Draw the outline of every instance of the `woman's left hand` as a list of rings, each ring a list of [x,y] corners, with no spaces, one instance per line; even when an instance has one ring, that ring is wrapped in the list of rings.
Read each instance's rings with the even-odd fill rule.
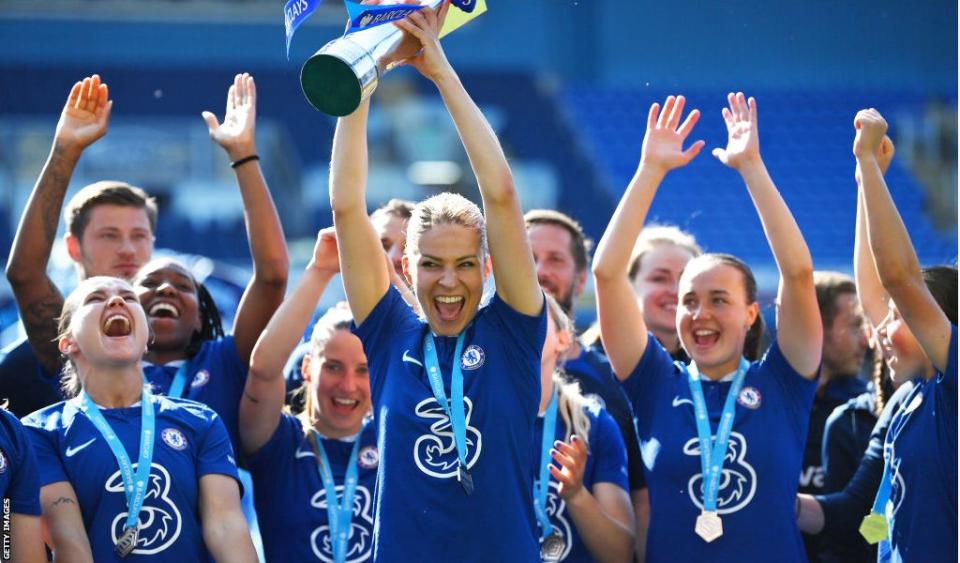
[[[452,72],[452,67],[448,62],[439,42],[439,33],[442,28],[450,5],[449,1],[445,0],[437,9],[425,8],[414,12],[393,24],[419,40],[422,46],[421,52],[404,62],[414,67],[425,77],[435,82],[445,74]]]
[[[233,85],[229,88],[223,124],[219,123],[215,115],[208,111],[204,111],[202,115],[208,127],[210,137],[227,151],[229,158],[234,161],[256,153],[255,135],[256,111],[256,89],[253,77],[247,73],[236,75]]]
[[[551,474],[559,484],[559,495],[565,500],[569,500],[583,490],[583,479],[588,452],[584,441],[573,434],[569,444],[558,440],[554,444],[554,449],[550,451],[552,458],[562,467],[558,468],[552,464],[549,468]]]
[[[728,93],[729,108],[723,108],[722,113],[728,132],[728,143],[725,149],[716,148],[711,152],[716,158],[729,167],[739,170],[746,165],[760,161],[757,109],[756,101],[753,97],[747,98],[741,93]]]

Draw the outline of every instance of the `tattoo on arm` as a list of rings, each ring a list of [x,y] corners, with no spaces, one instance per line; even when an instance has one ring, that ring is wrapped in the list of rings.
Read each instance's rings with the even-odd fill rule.
[[[50,505],[51,508],[53,508],[63,504],[76,504],[73,498],[62,496],[54,500]]]
[[[254,397],[248,392],[245,389],[244,394],[244,395],[247,399],[256,404],[260,403],[260,400]]]
[[[31,346],[44,368],[50,373],[57,373],[60,369],[61,363],[59,351],[56,341],[58,336],[57,329],[57,319],[61,312],[64,300],[59,290],[48,277],[45,282],[47,286],[40,296],[23,305],[20,309],[21,317]]]

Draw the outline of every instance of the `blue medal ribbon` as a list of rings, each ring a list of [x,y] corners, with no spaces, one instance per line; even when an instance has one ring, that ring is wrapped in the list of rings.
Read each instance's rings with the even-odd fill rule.
[[[342,500],[338,502],[335,483],[330,462],[322,442],[322,437],[316,430],[310,429],[314,439],[320,458],[318,462],[318,471],[324,486],[327,505],[328,524],[334,557],[334,563],[345,563],[347,556],[347,547],[352,525],[353,509],[353,503],[358,482],[358,464],[357,457],[360,438],[358,434],[352,448],[344,479]]]
[[[703,510],[707,512],[716,512],[718,491],[724,461],[735,416],[736,400],[743,383],[750,364],[742,357],[740,363],[726,398],[715,440],[711,440],[710,422],[704,398],[700,374],[694,362],[688,368],[688,381],[693,401],[700,448],[700,452],[703,481]]]
[[[141,428],[138,463],[135,473],[124,446],[103,415],[85,391],[81,392],[80,408],[106,441],[117,461],[122,477],[127,505],[127,516],[124,530],[137,528],[141,509],[144,503],[152,462],[155,431],[155,420],[154,407],[149,393],[144,386],[141,397]]]
[[[903,429],[907,421],[909,413],[905,413],[901,410],[894,418],[886,435],[884,447],[884,459],[883,476],[870,512],[864,519],[859,529],[860,533],[871,545],[889,538],[889,526],[887,522],[886,509],[892,495],[892,470],[893,444]],[[911,402],[917,400],[915,395]]]
[[[385,5],[364,5],[351,0],[345,0],[345,4],[350,20],[350,26],[345,34],[348,34],[400,20],[410,14],[423,8],[422,5],[399,4]]]
[[[289,60],[289,51],[293,36],[299,26],[310,17],[322,0],[288,0],[284,6],[284,21],[286,40],[286,49],[287,57]]]
[[[174,376],[167,394],[167,397],[182,398],[186,384],[187,375],[189,371],[191,362],[185,359],[184,363],[179,366]]]
[[[465,332],[460,333],[457,339],[452,365],[451,384],[451,400],[447,401],[433,335],[428,331],[424,337],[423,346],[423,351],[427,374],[435,399],[447,416],[453,430],[459,465],[458,478],[468,495],[472,492],[473,487],[466,460],[466,432],[465,411],[463,391],[463,376],[460,364]]]
[[[550,453],[556,430],[556,420],[558,408],[558,398],[555,388],[544,415],[543,429],[541,443],[541,453],[538,480],[534,485],[534,507],[537,519],[541,529],[541,539],[544,540],[553,534],[554,529],[546,512],[546,503],[548,495],[550,479],[549,467],[551,463]]]

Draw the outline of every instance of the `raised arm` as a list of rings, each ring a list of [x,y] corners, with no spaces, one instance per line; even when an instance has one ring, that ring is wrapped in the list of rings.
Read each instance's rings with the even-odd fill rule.
[[[640,233],[652,200],[661,182],[670,170],[684,166],[696,156],[705,144],[699,140],[683,151],[683,144],[701,115],[699,110],[693,110],[680,126],[685,100],[683,96],[668,96],[661,112],[659,104],[655,103],[650,107],[640,162],[599,243],[594,257],[592,269],[596,286],[598,314],[602,340],[615,373],[620,380],[626,379],[636,366],[645,351],[648,341],[647,327],[628,278],[629,264],[632,250]]]
[[[256,89],[253,77],[246,73],[237,75],[228,92],[224,121],[221,125],[210,111],[204,111],[202,115],[207,124],[211,138],[227,152],[235,171],[243,203],[245,224],[253,262],[253,273],[241,299],[234,321],[233,336],[238,353],[243,362],[248,362],[255,342],[277,308],[282,301],[286,287],[289,264],[286,245],[281,224],[257,159],[239,163],[248,157],[256,155],[255,129],[256,121]]]
[[[887,314],[889,297],[880,280],[869,245],[867,234],[866,220],[863,207],[863,194],[858,189],[856,220],[856,232],[854,248],[854,273],[858,296],[862,308],[869,321],[872,328],[878,327]],[[888,136],[884,136],[876,154],[877,161],[882,173],[886,172],[894,155],[895,149],[892,141]],[[856,175],[858,187],[861,183],[860,168],[858,165]]]
[[[487,226],[488,241],[498,294],[511,307],[524,314],[535,315],[542,311],[543,295],[537,280],[533,258],[526,235],[521,206],[508,163],[495,133],[465,89],[444,55],[437,36],[450,4],[446,1],[437,10],[425,9],[413,13],[395,24],[420,40],[423,46],[421,54],[407,61],[436,85],[452,118],[470,161],[480,189]]]
[[[42,511],[42,519],[45,530],[45,539],[58,562],[79,563],[93,562],[92,552],[75,492],[69,481],[61,481],[41,487],[40,496]]]
[[[247,523],[240,506],[240,492],[236,481],[231,477],[221,474],[207,474],[200,477],[199,484],[199,510],[204,542],[214,560],[218,562],[255,563],[258,559],[251,538]]]
[[[880,281],[909,327],[938,371],[946,369],[951,337],[951,323],[927,288],[923,279],[918,259],[910,238],[886,186],[876,155],[888,126],[878,111],[872,108],[858,112],[854,124],[857,131],[854,143],[854,151],[860,176],[867,236]]]
[[[51,374],[60,371],[60,356],[55,341],[57,330],[56,319],[62,309],[63,296],[46,272],[55,238],[64,197],[77,162],[85,149],[107,133],[111,104],[107,85],[101,83],[99,75],[92,75],[73,85],[58,122],[50,154],[34,187],[20,221],[6,269],[6,276],[13,290],[21,317],[31,346],[44,368]]]
[[[251,356],[249,372],[239,410],[239,423],[241,443],[245,453],[249,455],[259,450],[270,438],[277,428],[286,392],[283,367],[303,335],[319,300],[331,279],[339,271],[339,261],[334,230],[331,226],[318,234],[313,257],[307,266],[296,288],[278,309],[258,340]]]
[[[728,130],[728,143],[725,149],[714,149],[713,154],[723,163],[738,171],[743,178],[759,216],[780,273],[777,319],[777,342],[786,359],[797,372],[810,380],[816,376],[821,359],[822,345],[822,326],[814,287],[812,257],[797,224],[774,184],[760,155],[756,100],[751,97],[748,101],[742,93],[728,95],[729,107],[721,110]]]

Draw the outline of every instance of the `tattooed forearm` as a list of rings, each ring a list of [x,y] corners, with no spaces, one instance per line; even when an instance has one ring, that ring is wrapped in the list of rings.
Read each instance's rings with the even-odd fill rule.
[[[58,318],[61,312],[64,300],[59,290],[46,276],[41,287],[34,288],[32,295],[24,295],[25,291],[19,290],[15,291],[20,309],[20,315],[27,334],[28,340],[38,359],[46,370],[50,373],[57,373],[60,369],[60,355],[57,343],[58,331]]]
[[[245,390],[244,391],[244,395],[247,399],[256,404],[260,403],[260,400],[251,395],[250,393]]]
[[[54,508],[61,505],[72,504],[76,504],[75,500],[69,497],[61,496],[49,504],[50,508]]]

